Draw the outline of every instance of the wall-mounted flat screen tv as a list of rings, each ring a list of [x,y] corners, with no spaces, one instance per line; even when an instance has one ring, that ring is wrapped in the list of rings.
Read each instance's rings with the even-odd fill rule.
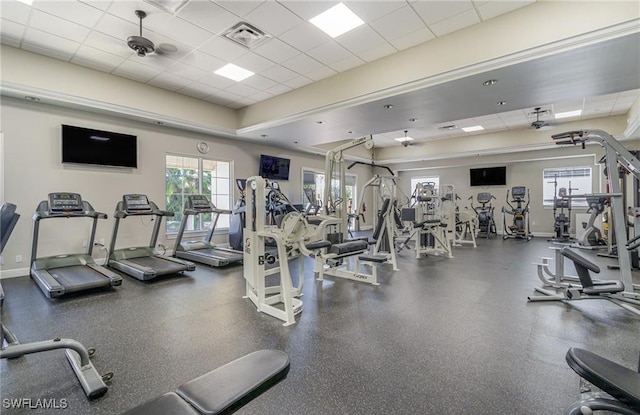
[[[89,164],[94,165],[137,168],[137,137],[133,135],[124,134],[91,129],[66,125],[62,125],[62,163],[68,163]]]
[[[493,186],[506,185],[506,166],[496,167],[480,168],[470,169],[470,186]]]
[[[261,155],[260,160],[259,175],[265,178],[275,180],[289,180],[290,159],[283,158],[265,155]]]

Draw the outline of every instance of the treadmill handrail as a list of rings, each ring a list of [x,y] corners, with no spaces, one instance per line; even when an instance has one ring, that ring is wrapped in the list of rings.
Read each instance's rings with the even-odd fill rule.
[[[215,207],[214,208],[200,209],[186,209],[182,212],[186,215],[196,215],[202,213],[206,213],[227,214],[233,214],[233,211],[228,209],[222,209]]]
[[[125,218],[128,216],[152,216],[172,217],[176,214],[173,212],[162,210],[153,202],[149,200],[149,205],[151,206],[151,210],[144,210],[127,212],[127,211],[123,209],[123,202],[121,201],[117,204],[114,216],[116,218]]]
[[[46,200],[41,201],[32,217],[35,222],[43,219],[58,218],[83,217],[87,217],[101,219],[107,219],[108,217],[106,213],[96,212],[89,202],[83,201],[83,211],[57,212],[53,212],[49,210],[49,202]]]

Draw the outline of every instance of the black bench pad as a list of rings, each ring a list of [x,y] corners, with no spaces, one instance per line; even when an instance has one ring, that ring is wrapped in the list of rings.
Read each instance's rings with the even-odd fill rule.
[[[305,247],[310,250],[315,250],[329,247],[332,245],[330,241],[322,240],[318,241],[316,241],[305,244]]]
[[[164,394],[157,398],[147,402],[128,411],[122,415],[200,415],[193,407],[174,392],[170,392]]]
[[[601,272],[599,266],[589,260],[581,255],[577,252],[567,247],[563,247],[561,251],[562,255],[566,257],[572,261],[577,265],[584,267],[593,272],[597,273]]]
[[[387,255],[361,255],[357,257],[360,260],[366,262],[383,263],[387,261],[388,259]]]
[[[354,240],[352,241],[345,242],[338,244],[334,244],[331,246],[330,253],[340,255],[349,254],[347,253],[362,251],[368,249],[368,242],[364,240]]]
[[[221,414],[231,408],[238,408],[257,396],[286,376],[288,372],[290,363],[286,353],[276,350],[260,350],[233,361],[215,370],[190,381],[178,388],[176,393],[188,402],[202,414]]]
[[[169,392],[128,411],[123,415],[186,415],[215,414],[219,415],[230,414],[237,411],[242,406],[268,389],[287,375],[289,370],[290,364],[287,354],[277,350],[259,350],[229,363],[182,385],[175,392]]]
[[[640,411],[640,374],[634,371],[586,350],[578,348],[570,348],[566,355],[566,360],[568,364],[578,375],[607,393],[636,410]]]

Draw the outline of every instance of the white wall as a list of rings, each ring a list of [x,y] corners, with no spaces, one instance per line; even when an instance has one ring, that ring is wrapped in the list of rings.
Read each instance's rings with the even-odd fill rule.
[[[97,210],[108,214],[110,219],[99,222],[96,240],[104,239],[108,245],[111,237],[113,222],[112,215],[116,204],[125,193],[145,193],[163,209],[165,197],[165,154],[170,153],[197,156],[196,144],[202,140],[208,141],[211,149],[207,157],[234,161],[234,177],[245,178],[257,174],[260,154],[291,158],[290,181],[280,182],[286,195],[294,203],[301,203],[301,167],[324,169],[324,158],[304,153],[292,153],[278,148],[213,137],[79,111],[7,98],[3,98],[1,118],[4,135],[4,200],[17,204],[21,218],[4,253],[3,276],[28,275],[32,230],[31,216],[38,203],[54,191],[67,191],[80,193]],[[108,168],[61,164],[61,123],[136,135],[138,139],[138,169]],[[91,221],[87,219],[49,220],[41,223],[40,244],[37,256],[43,256],[84,251],[82,241],[88,239]],[[147,245],[153,224],[148,220],[128,219],[121,224],[117,247]],[[351,169],[360,176],[358,182],[360,186],[369,178],[369,168]],[[158,241],[172,249],[174,240],[167,238],[163,228]],[[15,263],[16,255],[22,255],[23,263]],[[94,257],[101,257],[96,250]],[[234,199],[238,197],[234,187]]]

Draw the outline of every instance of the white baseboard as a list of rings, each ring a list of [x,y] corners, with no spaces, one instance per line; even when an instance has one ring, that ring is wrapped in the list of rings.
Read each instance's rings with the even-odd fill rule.
[[[29,276],[30,274],[30,269],[28,268],[16,268],[18,269],[5,270],[1,270],[0,273],[0,279],[17,278],[15,277]]]

